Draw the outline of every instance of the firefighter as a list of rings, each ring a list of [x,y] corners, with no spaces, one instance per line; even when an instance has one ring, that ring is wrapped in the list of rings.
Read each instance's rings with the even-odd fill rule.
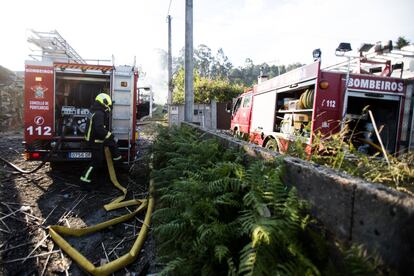
[[[122,157],[118,150],[114,135],[108,130],[109,116],[112,106],[112,101],[109,95],[105,93],[101,93],[95,97],[95,101],[91,108],[87,123],[85,136],[85,140],[88,141],[92,151],[92,159],[90,164],[80,179],[84,189],[89,189],[92,180],[92,176],[96,175],[96,171],[102,168],[102,165],[105,159],[104,151],[104,147],[108,147],[111,152],[112,158],[116,163],[120,161]]]

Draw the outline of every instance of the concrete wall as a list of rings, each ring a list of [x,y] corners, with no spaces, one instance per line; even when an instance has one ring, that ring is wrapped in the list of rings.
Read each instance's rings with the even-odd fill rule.
[[[414,269],[414,198],[410,196],[379,184],[373,184],[347,175],[322,166],[316,165],[293,157],[285,157],[286,171],[285,180],[288,185],[295,186],[300,197],[308,201],[311,205],[311,213],[332,233],[339,239],[364,245],[369,251],[378,253],[389,266],[398,271],[403,275],[410,275]],[[267,150],[261,147],[244,142],[234,138],[192,125],[199,130],[206,133],[205,138],[216,138],[227,147],[238,148],[243,148],[248,155],[269,160],[280,155]]]

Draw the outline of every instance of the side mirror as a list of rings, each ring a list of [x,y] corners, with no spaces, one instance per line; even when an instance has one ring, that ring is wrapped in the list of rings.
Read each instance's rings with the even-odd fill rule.
[[[227,102],[226,107],[226,111],[227,113],[231,113],[232,111],[232,102]]]

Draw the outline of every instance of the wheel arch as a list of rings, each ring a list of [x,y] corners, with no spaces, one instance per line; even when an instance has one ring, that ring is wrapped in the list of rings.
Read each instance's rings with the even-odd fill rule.
[[[279,145],[279,143],[276,138],[272,135],[269,135],[265,137],[264,141],[262,146],[265,147],[266,147],[267,143],[271,140],[275,140],[278,145]]]

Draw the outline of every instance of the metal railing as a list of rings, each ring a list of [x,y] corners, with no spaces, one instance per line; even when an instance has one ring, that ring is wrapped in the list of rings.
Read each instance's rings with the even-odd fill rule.
[[[56,59],[66,59],[70,60],[75,63],[87,64],[86,62],[77,52],[56,30],[48,32],[42,32],[31,30],[31,36],[28,37],[27,41],[32,44],[36,46],[40,49],[42,58],[55,60]],[[32,57],[40,55],[28,55]]]

